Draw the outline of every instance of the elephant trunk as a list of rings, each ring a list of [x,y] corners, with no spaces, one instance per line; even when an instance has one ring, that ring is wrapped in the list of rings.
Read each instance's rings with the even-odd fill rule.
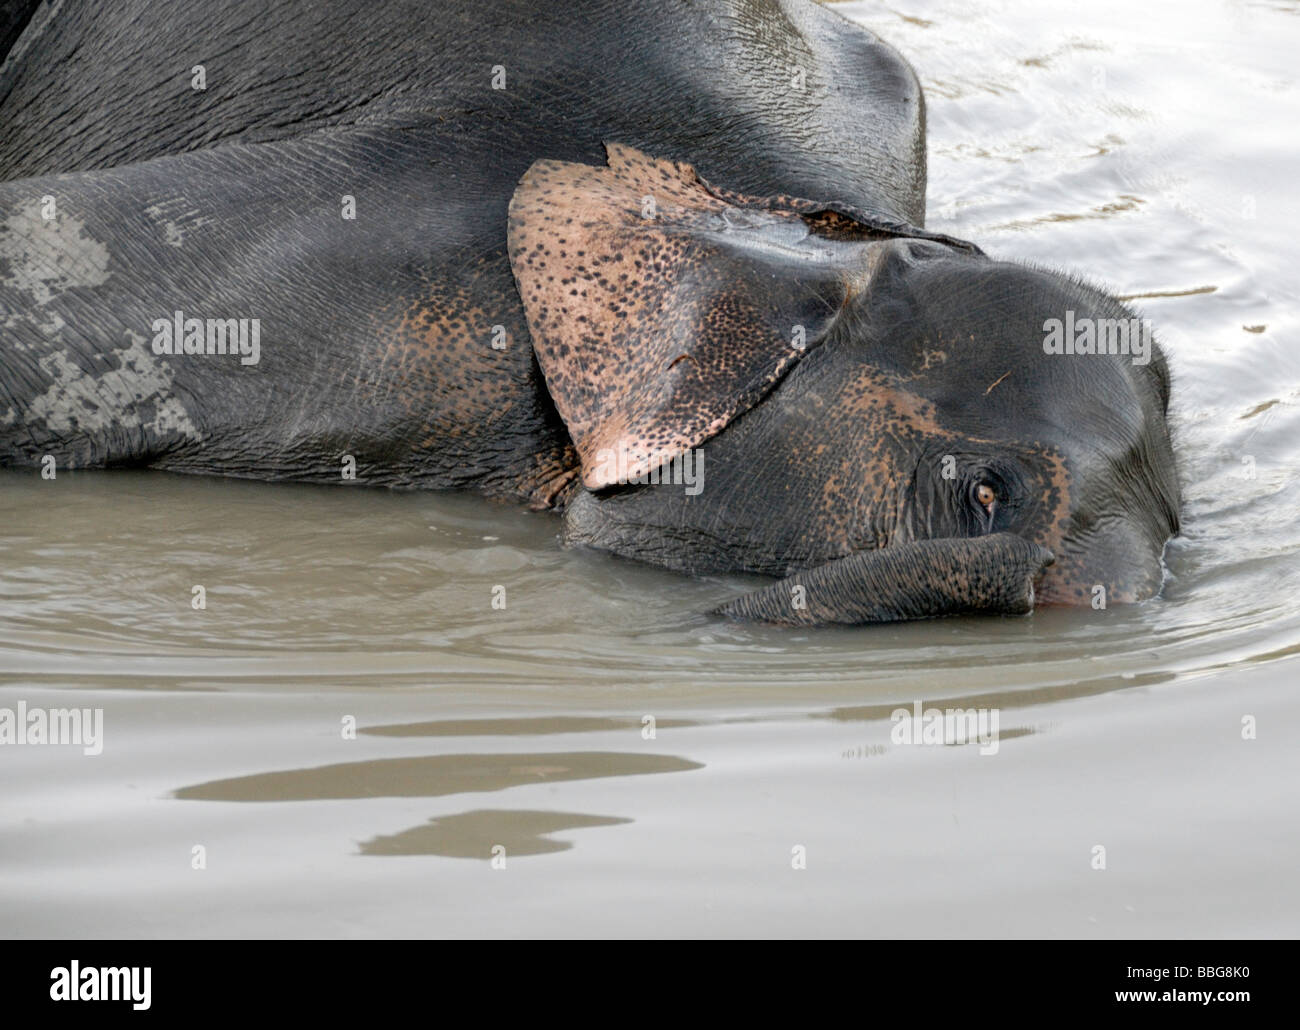
[[[1009,532],[980,537],[925,540],[872,551],[863,551],[795,574],[771,586],[742,596],[716,610],[716,615],[790,625],[882,623],[968,613],[1025,614],[1034,608],[1034,578],[1055,559],[1050,551]]]

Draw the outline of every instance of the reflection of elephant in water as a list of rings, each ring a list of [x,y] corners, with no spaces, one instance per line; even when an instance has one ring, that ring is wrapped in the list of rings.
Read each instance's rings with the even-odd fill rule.
[[[1103,584],[1112,599],[1142,599],[1160,588],[1162,545],[1177,529],[1178,491],[1166,420],[1170,380],[1158,348],[1088,355],[1048,338],[1048,326],[1127,326],[1131,313],[1106,293],[1067,275],[986,258],[975,246],[924,231],[923,97],[907,63],[865,30],[802,0],[496,2],[277,4],[253,14],[231,0],[194,4],[125,0],[111,5],[43,8],[27,21],[19,3],[0,39],[16,38],[0,76],[0,463],[89,467],[128,465],[279,480],[337,481],[342,455],[355,456],[360,480],[383,485],[473,489],[563,511],[568,539],[685,571],[745,570],[795,578],[728,606],[734,614],[800,621],[873,621],[965,610],[1024,611],[1038,599],[1078,603]],[[689,465],[699,482],[664,484]]]

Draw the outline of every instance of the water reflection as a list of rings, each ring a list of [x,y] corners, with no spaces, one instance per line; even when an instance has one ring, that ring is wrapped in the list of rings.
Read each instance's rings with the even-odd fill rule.
[[[605,717],[554,716],[547,717],[463,719],[381,725],[358,729],[361,734],[391,737],[492,736],[541,735],[609,731],[640,731],[643,723],[637,719]],[[693,720],[656,718],[654,724],[656,729],[681,728],[701,725]]]
[[[518,856],[547,854],[572,849],[572,841],[549,839],[549,835],[571,829],[607,826],[630,823],[631,819],[570,813],[527,810],[495,810],[487,809],[434,818],[427,823],[393,835],[378,836],[361,844],[360,850],[363,855],[397,856],[421,855],[483,859],[493,858],[497,847],[503,848],[506,860]]]
[[[1128,676],[1110,676],[1048,687],[948,696],[918,695],[925,708],[999,709],[1020,708],[1109,693],[1114,691],[1169,682],[1177,678],[1171,673],[1148,673]],[[888,720],[894,711],[907,705],[895,703],[840,707],[828,712],[825,717],[837,721],[863,721]],[[1035,731],[1014,732],[1009,729],[1001,733],[1003,740]]]
[[[667,755],[588,751],[566,752],[437,755],[341,763],[311,768],[277,771],[216,780],[178,789],[173,796],[183,800],[236,801],[252,802],[330,800],[388,797],[438,797],[454,794],[498,791],[529,784],[688,771],[704,768],[702,764]]]

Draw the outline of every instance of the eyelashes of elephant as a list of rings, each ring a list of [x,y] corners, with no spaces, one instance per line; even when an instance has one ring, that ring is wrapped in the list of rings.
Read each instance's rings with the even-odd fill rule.
[[[1041,506],[1036,497],[1041,491],[1040,478],[1013,457],[978,453],[953,453],[953,449],[945,448],[939,454],[924,458],[916,465],[912,477],[904,487],[905,499],[899,531],[909,538],[975,538],[1002,533],[1029,533],[1036,536],[1032,526]]]
[[[964,493],[966,510],[975,521],[976,533],[995,533],[1010,529],[1019,508],[1019,499],[1014,475],[998,475],[997,468],[978,468],[967,477]]]
[[[998,464],[977,465],[968,470],[956,480],[954,494],[959,524],[967,535],[984,535],[1013,529],[1020,509],[1023,492],[1022,478],[1013,467]]]

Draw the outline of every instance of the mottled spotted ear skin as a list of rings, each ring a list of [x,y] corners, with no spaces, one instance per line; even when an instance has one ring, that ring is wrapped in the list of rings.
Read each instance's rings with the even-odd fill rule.
[[[534,163],[519,182],[509,207],[509,255],[542,373],[579,454],[585,486],[595,489],[640,476],[706,440],[759,401],[794,363],[822,341],[849,298],[865,286],[870,266],[865,241],[926,232],[890,223],[871,223],[851,209],[785,197],[751,198],[710,188],[689,165],[656,159],[624,145],[607,144],[607,168],[544,160]]]

